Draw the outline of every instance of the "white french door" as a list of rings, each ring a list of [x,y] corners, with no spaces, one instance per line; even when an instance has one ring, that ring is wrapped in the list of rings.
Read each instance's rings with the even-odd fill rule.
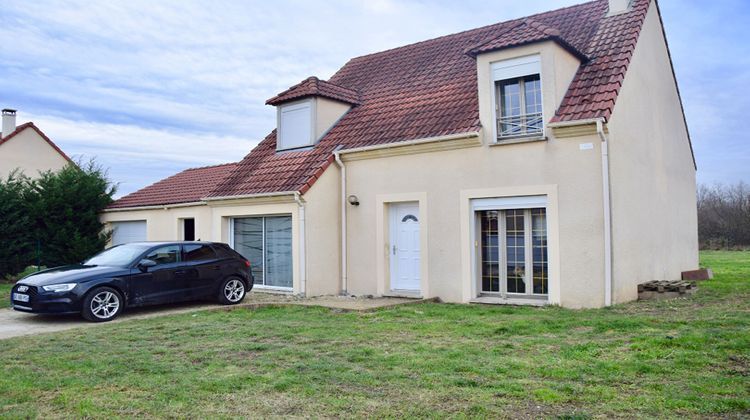
[[[489,295],[499,295],[505,297],[546,297],[548,288],[547,224],[545,208],[527,209],[486,210],[476,211],[479,232],[480,294]]]
[[[419,205],[416,201],[405,203],[393,203],[389,205],[390,217],[390,289],[396,291],[420,292],[421,287],[421,263],[420,240]]]

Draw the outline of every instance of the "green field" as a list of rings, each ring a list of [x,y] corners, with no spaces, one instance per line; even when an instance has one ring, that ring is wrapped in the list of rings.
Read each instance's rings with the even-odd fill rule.
[[[448,416],[489,417],[686,417],[750,416],[750,252],[705,252],[701,263],[714,268],[717,279],[702,283],[693,298],[656,302],[636,302],[598,310],[435,304],[423,304],[361,314],[302,307],[282,307],[226,312],[203,312],[127,322],[44,335],[0,341],[0,415],[15,417],[216,417],[239,416],[357,417]]]

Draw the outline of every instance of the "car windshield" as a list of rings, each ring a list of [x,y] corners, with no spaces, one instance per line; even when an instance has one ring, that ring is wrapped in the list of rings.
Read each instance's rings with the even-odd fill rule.
[[[125,244],[110,248],[100,253],[84,262],[84,265],[110,266],[119,267],[125,267],[133,263],[136,258],[152,246],[151,245],[145,244]]]

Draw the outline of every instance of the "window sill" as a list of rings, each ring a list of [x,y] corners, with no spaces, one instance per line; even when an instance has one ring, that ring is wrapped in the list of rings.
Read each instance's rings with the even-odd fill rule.
[[[544,306],[549,304],[547,296],[521,297],[513,297],[503,298],[499,296],[491,296],[483,295],[470,300],[470,303],[485,304],[491,304],[500,305],[500,304],[511,305]]]
[[[536,142],[547,141],[548,139],[546,136],[542,135],[541,136],[523,137],[508,137],[501,140],[497,140],[489,144],[491,146],[499,146],[511,144],[515,144]]]

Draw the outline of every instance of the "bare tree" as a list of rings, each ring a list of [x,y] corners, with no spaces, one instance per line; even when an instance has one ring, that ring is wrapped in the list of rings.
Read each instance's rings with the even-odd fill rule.
[[[750,187],[743,182],[727,186],[720,184],[711,186],[701,185],[698,189],[698,213],[699,239],[702,248],[738,248],[750,246]]]

